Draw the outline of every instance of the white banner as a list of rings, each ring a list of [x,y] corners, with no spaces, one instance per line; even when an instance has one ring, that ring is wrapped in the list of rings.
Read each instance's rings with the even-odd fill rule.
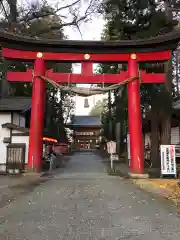
[[[160,146],[161,154],[161,174],[164,175],[176,175],[176,160],[175,145],[162,145]]]
[[[108,142],[107,143],[107,148],[108,154],[115,154],[116,152],[116,142],[112,141]]]

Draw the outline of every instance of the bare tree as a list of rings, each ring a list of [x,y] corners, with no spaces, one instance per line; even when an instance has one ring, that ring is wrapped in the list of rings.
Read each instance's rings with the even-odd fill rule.
[[[73,26],[79,29],[80,24],[87,21],[91,20],[92,15],[96,13],[100,2],[100,0],[63,0],[59,1],[51,7],[47,0],[43,0],[39,1],[39,4],[23,4],[23,6],[19,6],[16,0],[0,0],[0,5],[3,16],[4,23],[5,29],[9,31],[18,33],[22,32],[24,28],[28,28],[28,27],[33,21],[44,18],[56,16],[59,17],[60,21],[59,23],[55,22],[50,26],[46,26],[41,30],[40,34],[46,33],[52,30],[56,30],[61,29],[68,26]]]

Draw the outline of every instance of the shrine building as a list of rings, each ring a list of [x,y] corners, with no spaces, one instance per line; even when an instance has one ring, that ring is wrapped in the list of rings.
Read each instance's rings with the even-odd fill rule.
[[[97,148],[99,144],[99,143],[101,124],[100,116],[73,116],[72,120],[70,124],[68,124],[68,127],[72,129],[74,133],[73,134],[73,140],[74,144],[77,149],[82,148],[92,148],[90,149]]]

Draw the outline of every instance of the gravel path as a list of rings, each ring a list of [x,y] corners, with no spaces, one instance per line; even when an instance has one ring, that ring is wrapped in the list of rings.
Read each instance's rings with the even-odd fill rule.
[[[74,155],[64,170],[58,170],[54,176],[47,181],[36,187],[33,191],[21,196],[16,200],[0,209],[0,240],[82,240],[96,240],[100,239],[117,240],[150,240],[153,238],[157,240],[180,240],[180,220],[171,206],[166,202],[152,196],[152,194],[144,192],[127,180],[122,179],[118,177],[108,176],[106,172],[99,156],[92,152],[81,152]]]

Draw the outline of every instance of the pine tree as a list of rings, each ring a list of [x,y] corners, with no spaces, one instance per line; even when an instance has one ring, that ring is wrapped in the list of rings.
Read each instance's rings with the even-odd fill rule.
[[[159,35],[172,30],[177,24],[177,20],[172,18],[172,12],[169,12],[164,4],[160,8],[158,2],[154,0],[150,0],[146,1],[142,0],[125,0],[121,1],[117,0],[104,1],[101,10],[104,15],[106,22],[103,34],[101,39],[109,40],[136,39]],[[165,144],[169,143],[170,135],[172,99],[172,69],[168,62],[166,65],[167,78],[167,82],[164,86],[160,85],[147,85],[142,86],[141,91],[142,105],[151,105],[151,124],[152,136],[154,140],[152,140],[152,158],[154,166],[158,164],[158,149],[159,127],[160,117],[168,120],[161,123],[162,127],[161,128],[165,134],[162,134]],[[115,106],[119,102],[121,102],[121,107],[127,109],[127,104],[126,102],[127,94],[122,94],[118,102],[118,97],[115,98]],[[159,65],[152,66],[148,64],[144,65],[140,64],[140,68],[147,68],[154,71],[159,71]],[[101,66],[103,72],[112,71],[107,67]],[[175,7],[179,1],[173,1],[169,7]],[[112,69],[116,72],[119,72],[117,65],[113,65]],[[159,117],[157,112],[162,111]],[[157,101],[160,102],[157,108]],[[124,92],[126,92],[123,85]],[[128,66],[122,66],[125,68]],[[125,113],[124,118],[125,120]]]

